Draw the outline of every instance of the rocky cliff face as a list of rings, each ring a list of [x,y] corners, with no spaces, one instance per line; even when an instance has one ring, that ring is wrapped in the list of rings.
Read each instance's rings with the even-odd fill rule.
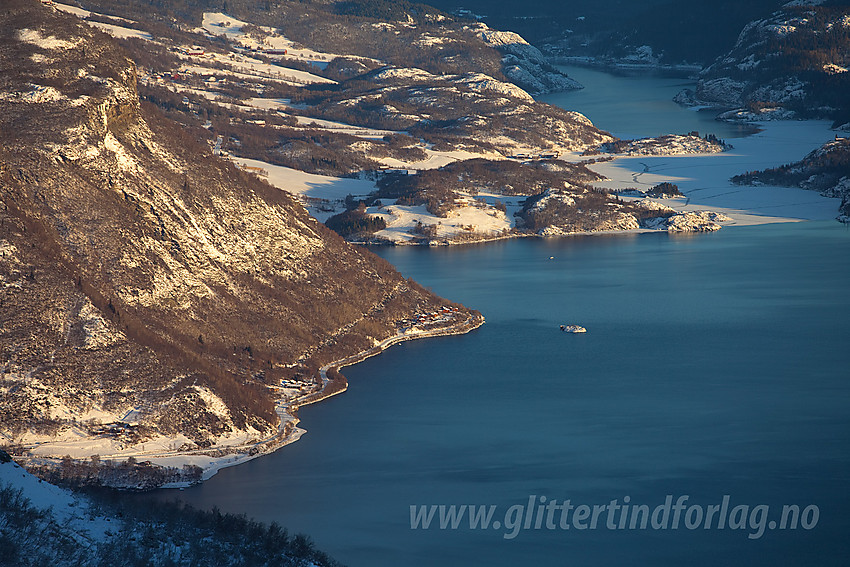
[[[503,55],[503,72],[508,79],[533,94],[537,95],[552,92],[573,90],[583,88],[581,84],[554,68],[545,58],[539,49],[531,45],[517,33],[491,30],[482,25],[481,38],[485,44],[495,47]]]
[[[280,421],[273,408],[280,379],[298,377],[309,383],[319,366],[366,350],[397,332],[397,322],[447,303],[400,276],[391,266],[367,252],[356,250],[315,220],[287,194],[213,156],[194,137],[137,100],[134,64],[109,38],[68,16],[60,15],[32,0],[9,0],[0,18],[0,67],[7,70],[0,77],[0,360],[2,367],[0,429],[8,443],[25,452],[40,443],[56,446],[37,454],[56,457],[73,446],[76,457],[87,457],[85,448],[55,440],[94,439],[89,453],[114,450],[166,437],[187,450],[213,447],[237,439],[243,446],[275,434]],[[458,315],[471,323],[477,316],[462,308]]]

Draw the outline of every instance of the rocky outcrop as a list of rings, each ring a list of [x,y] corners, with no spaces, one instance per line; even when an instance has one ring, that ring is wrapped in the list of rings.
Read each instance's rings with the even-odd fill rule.
[[[503,72],[509,80],[531,93],[537,95],[545,93],[581,89],[582,85],[562,72],[553,67],[546,59],[540,50],[526,42],[520,35],[513,32],[498,31],[487,28],[482,24],[478,24],[483,28],[480,32],[480,36],[484,43],[497,49],[503,54]]]
[[[711,232],[722,228],[721,223],[732,220],[723,214],[709,211],[679,212],[668,206],[648,198],[623,202],[607,200],[606,195],[569,186],[566,190],[550,190],[537,197],[529,199],[521,213],[528,227],[541,236],[545,237],[605,231],[635,230],[639,229],[665,231],[670,233],[693,232]]]
[[[658,155],[676,155],[706,153],[720,153],[732,147],[711,134],[703,138],[694,133],[686,135],[666,135],[653,138],[645,138],[633,140],[617,140],[603,144],[597,150],[601,152],[627,156]]]
[[[580,233],[619,230],[632,230],[640,227],[638,220],[631,212],[631,207],[613,200],[607,195],[586,188],[568,185],[563,189],[550,189],[537,196],[528,199],[520,213],[528,229],[541,236],[551,237]]]
[[[711,232],[720,230],[723,226],[719,223],[731,221],[731,219],[721,213],[706,211],[698,211],[696,212],[685,212],[673,214],[669,216],[645,219],[642,223],[642,227],[658,230],[665,230],[670,233],[699,232]]]

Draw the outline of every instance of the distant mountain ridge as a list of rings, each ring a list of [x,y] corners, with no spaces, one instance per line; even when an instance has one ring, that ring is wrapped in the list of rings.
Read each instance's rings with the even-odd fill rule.
[[[743,25],[760,14],[779,8],[783,0],[753,0],[746,2],[735,0],[707,0],[687,3],[680,0],[647,0],[643,2],[626,2],[622,0],[576,0],[569,2],[542,0],[521,4],[504,0],[433,0],[432,4],[445,11],[464,13],[469,17],[480,16],[484,22],[494,28],[515,31],[551,56],[591,57],[598,61],[616,62],[623,61],[646,65],[707,65],[732,43]]]
[[[838,125],[850,122],[850,71],[850,6],[837,2],[798,1],[788,3],[780,10],[767,17],[755,20],[745,26],[732,49],[700,73],[700,79],[695,92],[684,92],[677,98],[680,102],[715,105],[730,108],[745,107],[751,118],[769,118],[773,115],[783,118],[790,116],[788,112],[801,117],[830,117]]]
[[[508,80],[534,94],[581,88],[579,84],[546,62],[539,50],[517,34],[506,35],[479,23],[470,26],[470,22],[457,19],[429,5],[387,0],[352,0],[341,2],[330,0],[314,0],[307,3],[285,0],[274,4],[259,0],[229,0],[225,3],[215,0],[159,2],[158,9],[151,11],[149,3],[136,0],[92,0],[85,5],[109,13],[118,13],[142,20],[156,19],[169,23],[167,16],[173,14],[183,21],[199,20],[203,12],[225,11],[236,17],[285,29],[288,36],[299,42],[335,52],[389,61],[398,66],[421,68],[436,74],[464,73],[472,69],[500,80]],[[440,41],[445,34],[450,41]]]

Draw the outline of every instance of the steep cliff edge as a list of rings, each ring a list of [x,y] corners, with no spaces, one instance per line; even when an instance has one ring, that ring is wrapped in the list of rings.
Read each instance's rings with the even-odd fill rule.
[[[448,329],[465,330],[481,324],[480,315],[444,301],[404,278],[387,263],[365,251],[356,250],[311,217],[291,196],[215,157],[189,133],[160,116],[154,108],[139,103],[134,64],[111,39],[75,19],[28,0],[10,0],[0,18],[0,67],[11,70],[0,75],[0,364],[2,368],[0,432],[14,453],[51,468],[67,453],[78,461],[96,454],[120,458],[146,451],[212,456],[256,450],[259,443],[290,434],[275,411],[283,380],[298,380],[306,393],[322,388],[318,367],[366,350],[398,333],[403,321],[446,307],[454,314],[442,324]],[[162,481],[179,480],[179,471]]]

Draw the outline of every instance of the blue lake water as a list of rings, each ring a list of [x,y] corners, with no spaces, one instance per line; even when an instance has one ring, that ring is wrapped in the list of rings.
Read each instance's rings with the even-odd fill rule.
[[[298,442],[268,456],[223,471],[200,487],[154,494],[280,523],[294,532],[307,532],[321,548],[351,567],[462,565],[845,565],[850,554],[850,377],[846,347],[850,331],[850,231],[835,221],[725,228],[716,234],[689,236],[654,234],[516,240],[459,248],[382,248],[374,251],[437,293],[482,311],[488,323],[468,335],[404,343],[346,370],[350,391],[299,412],[307,434]],[[544,498],[580,505],[605,505],[614,500],[657,508],[668,497],[688,496],[687,505],[719,505],[728,494],[731,507],[770,505],[768,520],[777,521],[783,505],[816,506],[819,514],[813,529],[769,530],[754,540],[755,527],[687,530],[680,519],[679,529],[607,529],[604,515],[595,529],[533,529],[536,521],[506,540],[506,528],[441,530],[410,530],[410,505],[495,505],[493,520],[512,523],[507,511]],[[557,326],[574,322],[589,328],[585,335],[562,334]],[[623,122],[623,129],[638,131],[646,127],[643,115]],[[601,90],[636,88],[627,76]],[[645,94],[655,88],[650,81],[639,91]]]
[[[679,105],[671,100],[684,88],[695,88],[695,82],[686,78],[641,72],[622,72],[616,75],[597,69],[573,66],[558,66],[567,74],[584,85],[585,89],[550,94],[538,97],[540,101],[583,113],[598,127],[624,139],[672,134],[684,134],[695,130],[701,134],[712,133],[723,139],[737,138],[751,134],[755,130],[750,126],[714,120],[719,111],[710,109],[696,110]]]

